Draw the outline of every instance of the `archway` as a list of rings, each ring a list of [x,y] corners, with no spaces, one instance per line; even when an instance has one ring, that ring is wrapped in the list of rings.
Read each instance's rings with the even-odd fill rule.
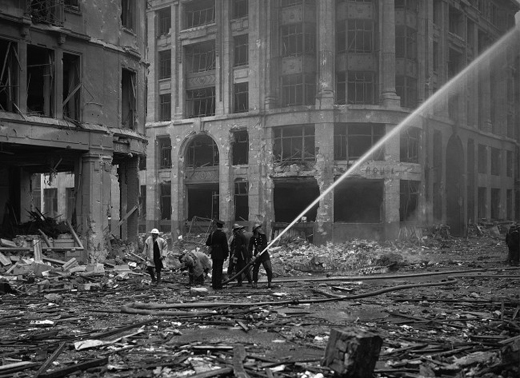
[[[454,135],[448,141],[446,152],[446,222],[450,229],[450,233],[455,236],[462,236],[464,232],[464,172],[464,159],[463,146],[458,136]]]

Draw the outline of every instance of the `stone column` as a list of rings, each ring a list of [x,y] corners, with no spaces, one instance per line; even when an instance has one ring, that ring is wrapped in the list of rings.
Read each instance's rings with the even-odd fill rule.
[[[265,108],[268,109],[276,108],[278,101],[278,83],[279,73],[281,69],[280,64],[279,40],[278,19],[279,18],[278,9],[273,2],[267,2],[267,15],[264,32],[267,43],[266,65],[265,82]]]
[[[89,254],[89,261],[98,261],[102,262],[106,258],[107,252],[105,234],[109,229],[109,220],[111,179],[110,175],[112,167],[112,156],[106,155],[101,151],[90,151],[82,156],[80,170],[80,174],[75,175],[76,185],[79,199],[78,204],[80,208],[78,220],[78,230],[83,240],[85,240],[84,246]]]
[[[399,211],[400,207],[400,179],[391,177],[384,180],[384,212],[383,216],[384,238],[388,240],[397,238],[399,232],[400,222],[400,215]],[[385,159],[389,164],[393,164],[399,161],[400,151],[400,137],[396,136],[390,138],[385,145]],[[387,124],[386,127],[386,134],[390,133],[396,125]]]
[[[249,22],[249,106],[252,112],[259,112],[263,107],[263,101],[265,97],[265,90],[264,86],[265,78],[266,40],[267,36],[264,29],[266,18],[264,0],[249,0],[249,12],[250,16],[248,20]]]
[[[315,124],[315,146],[317,151],[316,158],[316,164],[317,172],[316,179],[320,190],[320,194],[329,188],[334,182],[334,125],[332,112],[327,112],[325,116],[328,122]],[[333,240],[334,210],[334,200],[333,191],[325,196],[320,200],[314,230],[313,243],[319,245],[324,244],[328,241]]]
[[[316,108],[332,108],[334,104],[334,66],[335,26],[335,0],[319,0],[318,5],[317,30],[318,34],[318,52],[319,56],[318,63],[319,76],[318,81]]]
[[[158,87],[156,69],[157,71],[156,56],[148,56],[148,59],[152,62],[149,67],[149,71],[147,77],[148,82],[147,101],[147,109],[146,122],[155,122],[158,106]],[[147,40],[148,38],[147,45],[150,47],[148,51],[149,54],[157,54],[156,41],[156,11],[148,11],[147,14]]]
[[[382,6],[382,19],[381,42],[381,55],[382,59],[381,63],[382,71],[382,86],[381,101],[383,106],[392,108],[396,107],[400,107],[400,98],[396,95],[395,82],[395,9],[394,0],[384,0]]]

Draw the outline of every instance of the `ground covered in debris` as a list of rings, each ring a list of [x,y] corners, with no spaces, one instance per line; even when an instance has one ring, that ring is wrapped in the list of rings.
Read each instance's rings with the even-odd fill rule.
[[[331,329],[354,329],[379,335],[384,341],[374,372],[374,377],[520,377],[520,269],[505,265],[507,253],[503,237],[498,231],[462,238],[419,235],[406,241],[384,244],[359,240],[339,245],[313,246],[299,240],[292,240],[275,247],[271,254],[275,275],[275,287],[269,290],[265,283],[254,289],[229,283],[222,291],[187,287],[188,278],[174,266],[165,274],[164,283],[152,286],[132,254],[127,254],[122,260],[87,269],[65,270],[57,265],[40,276],[6,274],[8,266],[0,268],[0,280],[4,294],[0,296],[0,353],[2,357],[0,377],[52,377],[67,376],[90,377],[208,377],[215,376],[270,377],[333,377],[333,369],[322,364]]]

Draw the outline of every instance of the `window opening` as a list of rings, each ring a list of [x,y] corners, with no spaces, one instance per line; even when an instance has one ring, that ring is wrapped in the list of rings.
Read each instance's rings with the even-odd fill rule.
[[[247,33],[243,35],[235,36],[234,39],[234,66],[236,67],[241,66],[248,65],[248,51],[249,53],[248,39],[249,37]]]
[[[374,26],[374,22],[370,20],[364,20],[350,19],[347,21],[348,27],[348,44],[347,51],[350,53],[373,53]]]
[[[506,173],[507,177],[513,177],[513,152],[511,151],[506,151]]]
[[[158,18],[157,27],[157,35],[158,37],[163,36],[170,34],[171,24],[171,7],[166,7],[168,8],[161,9],[157,11],[157,20]]]
[[[417,215],[419,196],[419,181],[400,180],[400,206],[399,210],[400,214],[400,222],[413,221],[417,219]]]
[[[491,148],[491,175],[500,176],[501,172],[501,157],[500,150],[496,148]]]
[[[64,0],[65,9],[68,10],[72,10],[78,12],[80,9],[79,0]]]
[[[50,117],[54,117],[55,95],[55,75],[54,54],[52,50],[30,45],[27,48],[27,106],[28,112]]]
[[[82,85],[81,80],[80,61],[80,57],[72,54],[64,53],[62,61],[63,65],[63,101],[62,105],[63,111],[63,117],[66,119],[70,119],[78,121],[80,120],[80,90]]]
[[[204,88],[192,90],[187,90],[186,103],[187,118],[209,116],[215,115],[215,87],[210,87],[208,88]]]
[[[31,0],[27,2],[28,12],[31,16],[32,23],[42,23],[51,24],[57,26],[61,26],[63,23],[63,3],[59,0]]]
[[[121,0],[121,23],[123,27],[129,30],[134,30],[134,6],[135,8],[134,0]]]
[[[463,37],[463,14],[459,11],[453,7],[449,6],[449,32],[456,35],[460,37]]]
[[[248,133],[245,129],[240,131],[233,132],[232,156],[233,165],[248,165],[249,145]]]
[[[165,79],[169,79],[171,76],[171,50],[166,50],[164,51],[159,51],[159,80]]]
[[[334,156],[335,160],[357,160],[366,154],[385,134],[385,126],[382,124],[337,124],[334,128]],[[372,160],[384,160],[384,148],[382,147],[372,154]]]
[[[135,125],[136,117],[136,104],[137,100],[136,87],[136,73],[127,69],[123,69],[122,72],[122,127],[125,128],[134,129]]]
[[[234,113],[247,112],[249,109],[249,105],[248,101],[249,97],[248,88],[248,83],[247,82],[243,83],[234,83]]]
[[[183,3],[184,7],[185,24],[185,28],[191,28],[204,25],[210,24],[215,22],[215,0],[200,0],[198,1],[194,1],[187,3]]]
[[[146,220],[146,185],[142,185],[140,186],[139,205],[139,219],[143,221]]]
[[[219,162],[219,155],[218,148],[214,141],[211,137],[207,136],[198,136],[191,142],[188,148],[187,155],[187,166],[193,168],[211,166],[218,166]]]
[[[314,161],[315,157],[315,130],[314,125],[308,125],[304,126],[294,126],[278,127],[274,129],[274,146],[273,151],[276,162],[293,162]]]
[[[66,189],[66,209],[65,213],[67,218],[66,219],[70,221],[71,221],[76,218],[75,217],[75,188],[71,187],[67,188]]]
[[[492,220],[496,220],[500,219],[500,198],[501,200],[500,191],[502,191],[498,188],[491,188],[491,218]]]
[[[395,0],[395,9],[403,9],[415,12],[417,12],[418,8],[418,4],[417,0]]]
[[[312,105],[315,103],[315,79],[314,74],[295,74],[293,75],[286,75],[282,77],[282,106]]]
[[[159,96],[160,108],[159,112],[160,114],[160,121],[169,121],[171,118],[171,94],[164,94]]]
[[[361,72],[349,71],[348,74],[347,99],[347,104],[375,104],[375,83],[374,76],[375,76],[373,72]]]
[[[273,199],[274,205],[275,222],[291,222],[296,218],[321,194],[317,183],[315,179],[301,179],[284,181],[280,180],[275,180]],[[308,222],[316,222],[318,205],[314,205],[304,216]]]
[[[216,65],[215,48],[215,41],[209,41],[190,45],[186,47],[186,54],[187,72],[192,73],[203,72],[215,70]]]
[[[483,145],[479,144],[478,149],[478,173],[486,174],[487,172],[487,149],[485,145]]]
[[[249,16],[248,15],[248,0],[233,0],[232,9],[232,18],[235,19],[245,17]]]
[[[420,129],[415,127],[410,127],[401,132],[400,137],[400,161],[410,163],[419,163],[419,145]]]
[[[396,41],[395,52],[396,58],[404,58],[413,60],[417,60],[417,31],[414,29],[407,26],[401,25],[396,25],[395,35]]]
[[[512,220],[513,218],[513,192],[511,189],[507,189],[506,192],[506,219],[508,220]]]
[[[0,64],[2,65],[0,69],[0,110],[11,112],[17,112],[18,99],[19,73],[21,69],[17,53],[17,44],[11,41],[0,39]]]
[[[478,216],[479,220],[483,220],[486,219],[487,215],[487,188],[483,187],[479,187],[478,190]]]
[[[315,51],[315,44],[316,32],[314,23],[296,23],[298,24],[283,25],[281,28],[282,52],[282,56],[286,57],[291,56],[299,56],[305,54],[313,54]]]
[[[172,165],[171,150],[172,150],[171,141],[170,137],[158,137],[158,143],[160,156],[158,157],[160,158],[159,167],[161,169],[170,169]]]
[[[238,180],[235,183],[234,203],[235,207],[235,221],[247,221],[249,212],[248,201],[248,181]]]
[[[334,190],[334,222],[353,223],[380,223],[384,199],[384,184],[383,180],[346,180],[342,183],[338,184]]]
[[[417,105],[417,81],[415,78],[407,76],[397,75],[395,81],[396,79],[396,93],[400,98],[401,106],[407,108],[414,109]]]

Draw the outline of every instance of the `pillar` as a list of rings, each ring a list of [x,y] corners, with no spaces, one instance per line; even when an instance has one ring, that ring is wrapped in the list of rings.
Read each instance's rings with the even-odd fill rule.
[[[318,27],[318,51],[319,57],[318,62],[318,83],[316,108],[332,108],[334,104],[334,62],[335,58],[334,54],[335,36],[335,0],[320,0],[318,3],[318,15],[317,19]]]
[[[330,187],[334,182],[334,125],[332,112],[326,116],[328,122],[315,124],[315,146],[317,150],[316,161],[317,174],[316,177],[321,194]],[[314,229],[313,243],[317,245],[325,244],[328,241],[333,240],[334,208],[333,191],[320,199],[317,216]]]
[[[400,98],[396,95],[395,82],[395,9],[394,0],[384,0],[382,6],[382,20],[381,43],[382,59],[381,63],[382,69],[382,86],[381,101],[383,106],[391,108],[400,107]]]
[[[384,237],[387,240],[391,240],[398,237],[400,224],[400,179],[393,177],[384,180],[384,213],[383,217]],[[400,151],[400,139],[398,135],[395,135],[387,141],[385,145],[385,160],[390,164],[394,164],[399,161]],[[396,125],[390,125],[389,123],[386,127],[386,134],[390,133]]]

